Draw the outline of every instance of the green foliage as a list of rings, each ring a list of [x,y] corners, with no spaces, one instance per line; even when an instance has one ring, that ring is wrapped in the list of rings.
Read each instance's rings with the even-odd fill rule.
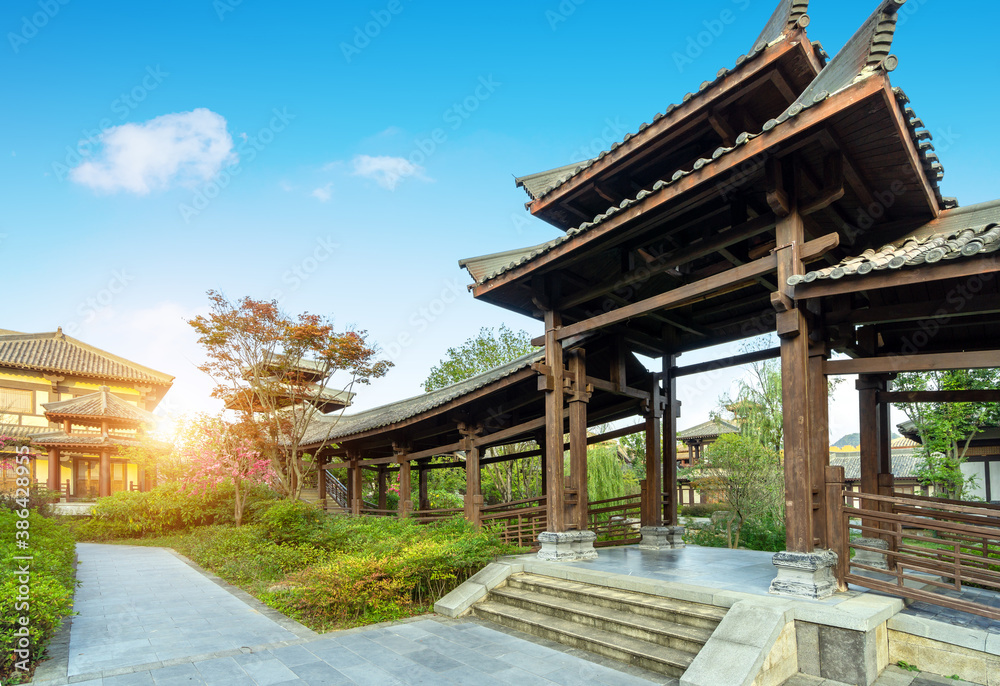
[[[29,488],[27,499],[19,498],[16,490],[0,494],[0,509],[19,510],[25,507],[43,516],[49,516],[51,512],[51,503],[58,502],[60,495],[59,491],[51,491],[45,487],[36,485]]]
[[[917,473],[921,484],[933,485],[941,496],[963,500],[968,490],[975,487],[975,477],[967,477],[961,470],[971,441],[982,427],[1000,425],[1000,403],[903,403],[898,406],[915,425],[922,443],[921,450],[924,460]],[[894,390],[904,391],[993,389],[1000,386],[1000,369],[982,369],[978,370],[955,370],[899,374],[893,385]]]
[[[459,347],[447,349],[447,358],[431,369],[428,377],[423,386],[426,392],[433,391],[488,371],[536,350],[530,343],[531,337],[526,331],[514,332],[505,325],[501,325],[498,331],[483,327],[476,338],[469,339]]]
[[[730,505],[722,503],[695,503],[697,504],[682,505],[679,511],[680,516],[689,517],[709,517],[715,512],[728,510]]]
[[[92,518],[78,528],[82,539],[95,541],[163,535],[168,533],[185,531],[198,526],[233,523],[235,491],[231,484],[220,485],[217,489],[194,493],[175,483],[159,486],[147,492],[119,492],[99,500],[92,510]],[[256,487],[249,492],[246,520],[251,520],[255,512],[260,510],[259,503],[276,499],[274,493],[265,487]]]
[[[700,488],[716,490],[721,494],[733,515],[727,522],[727,541],[730,548],[739,547],[742,529],[749,520],[764,526],[783,520],[783,502],[784,486],[783,473],[778,463],[777,454],[754,439],[740,434],[727,434],[720,437],[706,449],[702,464],[697,467],[700,476],[697,482]]]
[[[20,616],[28,617],[27,633],[33,662],[41,658],[46,645],[72,607],[72,590],[75,584],[73,565],[75,543],[70,529],[56,521],[42,516],[37,511],[30,511],[25,519],[12,510],[0,509],[0,531],[5,532],[0,542],[0,678],[7,679],[16,674],[15,663],[20,659],[13,651],[19,637],[14,634],[21,630]],[[17,573],[20,565],[30,565],[28,606],[19,598],[22,581]],[[17,548],[15,531],[28,531],[29,548],[25,550]],[[13,559],[29,554],[33,559],[26,561]],[[18,522],[28,523],[19,527]]]
[[[314,505],[301,501],[283,500],[272,505],[260,514],[259,520],[268,538],[277,543],[285,543],[300,544],[313,541],[319,536],[322,529],[322,525],[326,517],[325,513]]]
[[[587,458],[587,470],[588,496],[591,501],[610,499],[636,493],[638,489],[638,483],[631,472],[626,473],[625,465],[618,453],[618,443],[604,443],[594,445],[589,448]]]
[[[746,549],[773,552],[785,550],[786,546],[786,530],[783,522],[773,519],[765,520],[749,520],[743,525],[740,537],[739,546]],[[689,529],[684,536],[685,542],[706,547],[729,547],[731,532],[725,521],[705,527]]]

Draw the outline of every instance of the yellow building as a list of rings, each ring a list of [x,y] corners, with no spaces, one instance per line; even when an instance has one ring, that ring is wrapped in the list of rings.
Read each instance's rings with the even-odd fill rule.
[[[155,409],[171,386],[174,377],[133,362],[65,335],[61,329],[51,333],[28,334],[0,329],[0,434],[31,442],[38,457],[32,464],[34,480],[58,489],[71,498],[86,498],[117,491],[144,488],[150,475],[140,475],[140,468],[117,455],[121,446],[135,444],[140,427],[152,421],[151,411]],[[13,483],[13,473],[4,469],[0,485],[8,489]],[[49,462],[58,459],[58,466]]]

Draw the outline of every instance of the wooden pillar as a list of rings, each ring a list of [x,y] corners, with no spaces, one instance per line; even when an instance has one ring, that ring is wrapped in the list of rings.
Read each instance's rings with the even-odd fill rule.
[[[856,383],[859,394],[860,446],[860,485],[862,493],[873,494],[878,493],[878,475],[880,471],[880,428],[877,393],[885,388],[882,381],[877,375],[861,375]]]
[[[60,448],[52,448],[48,450],[47,488],[50,490],[61,490]]]
[[[111,471],[110,452],[107,450],[102,450],[100,454],[99,477],[99,495],[102,497],[111,496]]]
[[[359,455],[355,452],[349,453],[348,482],[347,486],[349,497],[349,502],[351,513],[355,515],[360,515],[362,506],[362,472],[359,463]]]
[[[570,486],[573,500],[572,513],[567,515],[568,520],[567,525],[582,531],[588,528],[589,505],[587,461],[587,405],[591,393],[586,383],[586,367],[585,350],[577,349],[570,354],[568,362],[568,371],[572,384],[569,401],[570,461]]]
[[[780,339],[783,423],[786,525],[786,549],[791,552],[810,552],[814,549],[813,506],[813,483],[811,478],[809,388],[809,325],[803,306],[793,303],[787,281],[790,276],[806,272],[798,253],[805,237],[803,219],[798,210],[793,183],[798,172],[795,168],[785,169],[778,163],[769,167],[769,199],[780,216],[776,225],[777,278],[779,290],[772,294],[772,303],[777,313],[777,332]],[[786,170],[793,185],[792,193],[785,194],[783,174]]]
[[[483,502],[481,491],[480,450],[475,441],[476,430],[467,428],[460,424],[460,431],[463,435],[462,443],[465,456],[466,490],[464,501],[464,512],[466,519],[478,526],[481,522],[481,510]]]
[[[878,402],[878,474],[892,474],[891,455],[892,455],[890,413],[890,403],[884,402]],[[881,388],[886,391],[891,390],[891,382],[883,375]]]
[[[377,469],[378,509],[383,511],[387,509],[387,473],[385,465],[379,465]],[[384,514],[380,512],[379,515]]]
[[[418,477],[418,510],[430,510],[430,504],[428,490],[428,482],[429,470],[426,469],[427,461],[421,461],[417,463]]]
[[[399,465],[399,499],[397,508],[399,517],[403,518],[409,517],[412,512],[411,479],[411,463],[406,457],[406,450],[394,444],[394,451],[396,455],[396,460]]]
[[[545,312],[545,364],[549,368],[545,381],[546,444],[545,448],[546,464],[547,527],[550,532],[566,532],[564,497],[564,424],[563,420],[564,392],[563,384],[564,372],[562,343],[556,339],[556,334],[561,325],[561,319],[558,313],[550,310]]]
[[[544,430],[536,433],[535,440],[539,447],[540,455],[540,496],[545,497],[547,493],[547,471],[546,467],[547,463],[546,452],[546,448],[547,444]]]
[[[663,392],[665,396],[665,410],[662,415],[663,426],[662,439],[663,450],[661,454],[663,479],[662,490],[664,500],[661,523],[666,526],[678,526],[678,505],[677,452],[676,448],[677,420],[680,414],[680,403],[677,397],[677,389],[676,380],[670,370],[676,366],[677,355],[665,354],[662,361],[663,379]]]
[[[831,515],[830,504],[827,499],[826,476],[829,463],[829,401],[828,382],[824,372],[824,363],[827,357],[827,349],[825,344],[814,344],[810,347],[808,364],[809,374],[809,383],[810,472],[814,506],[813,515],[813,536],[819,548],[829,548],[827,520]]]
[[[326,506],[325,501],[327,497],[327,486],[326,479],[327,475],[322,458],[317,457],[317,493],[319,501],[324,508]]]

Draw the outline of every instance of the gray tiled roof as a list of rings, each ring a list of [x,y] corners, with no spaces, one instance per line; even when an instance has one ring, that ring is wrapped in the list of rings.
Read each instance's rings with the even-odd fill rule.
[[[724,434],[740,433],[739,427],[724,421],[718,420],[711,420],[691,428],[678,432],[676,436],[678,440],[717,437]]]
[[[511,362],[484,373],[450,385],[443,388],[352,415],[327,416],[316,416],[301,442],[305,446],[317,444],[325,440],[337,440],[366,431],[387,426],[417,416],[507,377],[543,359],[544,351],[538,351],[521,357]]]
[[[138,447],[149,444],[134,438],[130,438],[111,436],[106,437],[98,434],[67,434],[61,431],[32,436],[32,445],[43,446],[76,445],[94,448]]]
[[[860,276],[876,271],[931,264],[946,260],[962,259],[1000,250],[1000,199],[971,206],[942,211],[937,218],[913,231],[908,232],[900,238],[877,249],[869,249],[858,255],[845,258],[835,265],[788,278],[788,284],[809,283],[818,279],[836,279],[856,275]]]
[[[156,418],[153,414],[130,404],[112,394],[107,386],[102,386],[97,392],[65,400],[43,404],[47,415],[63,415],[114,419],[149,424],[156,424]]]
[[[916,478],[918,469],[922,461],[922,457],[911,451],[894,451],[891,457],[891,467],[893,475],[897,478]],[[860,463],[860,456],[856,454],[852,455],[844,455],[830,454],[830,466],[844,466],[846,480],[857,480],[861,478]]]
[[[726,77],[737,71],[746,63],[752,60],[780,39],[800,22],[807,24],[809,19],[804,19],[808,6],[808,0],[781,0],[766,24],[764,29],[748,53],[739,57],[732,69],[721,68],[717,73],[715,79],[703,82],[697,92],[688,92],[682,99],[682,103],[669,105],[664,112],[653,117],[653,123],[669,115],[695,98],[704,94]],[[537,200],[557,188],[607,155],[612,153],[620,146],[646,130],[650,124],[642,123],[635,134],[630,133],[625,135],[622,141],[612,144],[609,150],[601,152],[597,157],[548,170],[515,178],[516,187],[523,187],[532,200]],[[826,56],[820,47],[821,55]]]
[[[892,32],[886,29],[887,23],[895,24],[896,14],[886,15],[882,8],[894,7],[899,0],[884,0],[881,5],[841,51],[822,70],[799,98],[778,117],[767,121],[759,133],[744,132],[738,135],[733,147],[718,147],[710,157],[698,159],[690,170],[678,169],[669,177],[656,181],[650,190],[640,190],[634,198],[623,200],[618,206],[612,206],[589,222],[585,222],[548,242],[529,248],[462,260],[461,264],[469,271],[478,284],[482,284],[530,261],[602,223],[612,216],[641,202],[648,197],[662,192],[680,179],[698,171],[753,140],[767,135],[776,128],[849,86],[884,70],[887,65],[885,60],[873,62],[872,51],[878,50],[880,54],[888,49],[886,41],[891,40]],[[480,266],[487,262],[497,262],[496,257],[510,253],[510,260],[488,272]]]
[[[34,426],[16,425],[0,423],[0,436],[6,436],[14,438],[26,438],[41,434],[49,433],[54,430],[47,426]]]
[[[65,373],[102,378],[167,385],[172,383],[173,377],[112,354],[66,335],[60,329],[55,332],[32,334],[0,331],[0,366],[60,373]]]

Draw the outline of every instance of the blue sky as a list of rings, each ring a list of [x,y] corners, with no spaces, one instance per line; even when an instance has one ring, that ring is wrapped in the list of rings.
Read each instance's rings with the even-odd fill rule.
[[[179,377],[165,410],[205,409],[209,382],[194,369],[201,355],[184,320],[205,309],[207,289],[260,298],[278,297],[287,310],[333,314],[338,324],[366,328],[397,364],[388,377],[360,391],[359,409],[411,395],[448,348],[500,322],[538,334],[538,324],[473,300],[457,259],[544,241],[556,230],[528,216],[512,178],[596,154],[748,51],[776,3],[762,0],[705,0],[699,3],[575,1],[524,3],[436,3],[405,0],[282,3],[245,0],[86,3],[81,0],[7,0],[0,11],[0,86],[4,97],[0,174],[6,196],[0,210],[0,251],[7,283],[0,328],[47,332],[60,325],[86,341]],[[976,21],[943,0],[909,0],[893,47],[901,62],[892,76],[933,133],[946,174],[943,190],[966,204],[998,198],[995,110],[998,59],[991,34],[1000,12],[989,4],[976,9]],[[833,54],[876,6],[874,0],[813,0],[809,35]],[[701,422],[732,375],[682,389],[686,425]],[[852,391],[837,394],[834,430],[853,430],[857,411]],[[701,54],[688,47],[703,34]]]

